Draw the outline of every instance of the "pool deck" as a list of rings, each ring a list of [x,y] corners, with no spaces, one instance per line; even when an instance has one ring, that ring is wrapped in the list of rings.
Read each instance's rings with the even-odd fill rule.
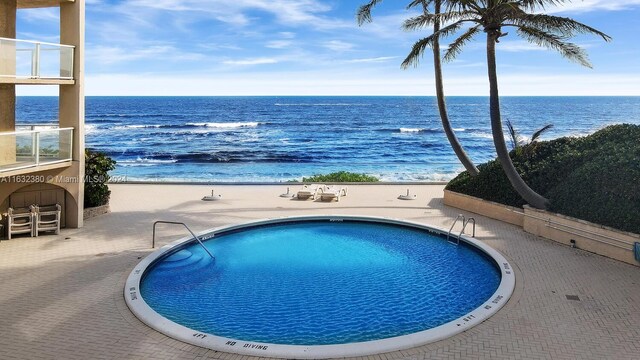
[[[122,295],[125,279],[140,259],[151,252],[151,227],[155,220],[184,221],[196,231],[258,219],[298,215],[366,215],[399,218],[448,229],[457,213],[472,214],[442,205],[442,185],[367,185],[349,186],[349,194],[338,203],[299,201],[277,196],[286,190],[286,186],[215,186],[216,193],[222,194],[221,201],[201,202],[202,197],[210,194],[212,186],[194,185],[146,185],[112,184],[111,213],[87,221],[83,229],[65,229],[58,235],[41,236],[36,238],[20,237],[0,242],[0,359],[220,359],[247,360],[251,357],[212,351],[173,340],[147,327],[129,312]],[[514,266],[516,273],[516,290],[506,306],[490,319],[467,331],[445,340],[412,349],[361,358],[374,360],[397,359],[638,359],[640,355],[640,268],[529,235],[515,226],[474,215],[478,225],[476,237],[502,253]],[[184,235],[184,229],[162,225],[156,244],[161,245]],[[397,196],[406,192],[407,186],[419,197],[414,201],[397,200]],[[576,295],[580,300],[569,300]]]

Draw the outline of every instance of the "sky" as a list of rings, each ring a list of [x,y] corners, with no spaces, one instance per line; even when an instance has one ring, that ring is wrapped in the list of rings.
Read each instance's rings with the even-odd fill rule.
[[[427,51],[417,67],[404,70],[399,66],[415,42],[431,33],[429,29],[406,33],[400,28],[403,20],[418,13],[404,9],[408,0],[386,0],[373,10],[373,23],[357,26],[355,12],[365,0],[86,0],[85,95],[178,96],[302,95],[435,95],[431,52]],[[561,7],[546,8],[546,12],[557,16],[570,17],[607,33],[614,41],[607,43],[593,36],[581,36],[572,40],[588,51],[593,70],[563,59],[558,53],[529,44],[512,31],[497,46],[498,75],[501,96],[640,95],[640,0],[575,0]],[[482,35],[474,39],[456,59],[444,65],[445,93],[451,96],[487,96],[488,92],[484,39]],[[59,42],[59,8],[18,10],[17,39]],[[57,87],[18,86],[17,95],[56,95]],[[447,45],[453,38],[441,42]]]

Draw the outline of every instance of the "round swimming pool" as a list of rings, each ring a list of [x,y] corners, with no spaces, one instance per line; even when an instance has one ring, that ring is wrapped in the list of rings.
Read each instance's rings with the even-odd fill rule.
[[[134,269],[127,282],[125,297],[130,308],[143,321],[157,330],[184,341],[217,350],[260,356],[300,358],[322,358],[366,355],[412,347],[451,336],[487,318],[504,304],[513,290],[514,280],[510,265],[500,254],[475,240],[465,239],[457,245],[447,242],[441,231],[418,224],[386,219],[363,217],[298,217],[258,222],[208,231],[204,238],[215,237],[203,243],[216,259],[211,259],[201,246],[190,238],[177,241],[152,254]]]

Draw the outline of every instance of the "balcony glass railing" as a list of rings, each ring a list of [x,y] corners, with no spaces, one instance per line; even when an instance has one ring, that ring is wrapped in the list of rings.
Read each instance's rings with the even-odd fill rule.
[[[0,77],[40,79],[73,79],[73,68],[74,46],[40,42],[20,40],[5,38],[0,38]]]
[[[73,128],[57,128],[55,129],[48,129],[0,133],[0,175],[5,172],[58,163],[72,161],[72,150]]]

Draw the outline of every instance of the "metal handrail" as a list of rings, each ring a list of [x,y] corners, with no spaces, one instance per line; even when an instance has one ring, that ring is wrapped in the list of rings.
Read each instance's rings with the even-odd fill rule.
[[[469,222],[473,222],[472,238],[473,237],[475,237],[475,233],[476,223],[475,219],[473,217],[469,217],[465,222],[463,219],[463,225],[462,229],[458,235],[458,242],[464,231]]]
[[[460,218],[462,218],[463,223],[463,227],[466,222],[464,215],[460,214],[459,214],[454,221],[449,230],[447,234],[447,241],[449,241],[451,234],[452,231],[455,225]],[[459,244],[459,236],[458,236],[456,244]]]
[[[25,79],[50,79],[73,80],[73,74],[75,46],[37,41],[22,40],[0,37],[0,51],[3,57],[7,57],[12,54],[25,53],[31,53],[31,67],[30,74],[18,74],[17,69],[13,69],[14,73],[10,74],[2,73],[0,77],[6,78]],[[43,64],[41,53],[56,51],[60,53],[59,62],[59,72],[56,74],[41,74],[41,67]],[[14,45],[4,52],[3,43],[13,43]],[[33,48],[19,48],[20,44],[28,44]],[[48,65],[50,60],[45,60],[45,66]],[[56,47],[54,49],[46,47]]]
[[[32,40],[26,40],[16,39],[10,38],[0,37],[0,40],[10,41],[15,42],[19,42],[35,44],[64,47],[69,48],[75,48],[75,46],[71,45],[62,44],[45,42]]]
[[[169,224],[180,225],[184,226],[200,245],[205,251],[212,259],[215,259],[213,255],[210,252],[204,245],[200,239],[186,224],[182,222],[164,221],[155,221],[153,225],[153,227],[152,248],[155,248],[155,244],[156,226],[161,223],[164,224]]]
[[[7,135],[20,135],[32,133],[53,132],[59,132],[65,130],[72,130],[75,128],[71,127],[66,127],[64,128],[54,128],[48,129],[26,130],[21,131],[5,132],[0,132],[0,136]],[[20,126],[32,126],[30,125],[17,125]],[[45,126],[43,125],[32,125],[35,126]]]
[[[549,218],[541,217],[522,213],[523,216],[546,222],[544,226],[570,234],[583,237],[591,240],[610,245],[619,247],[629,251],[633,251],[633,243],[623,240],[602,234],[592,231],[578,228],[558,222],[554,221]],[[594,238],[588,235],[600,237],[605,239],[610,240],[627,245],[631,246],[631,248],[627,248],[619,245],[612,244],[603,240]],[[563,229],[557,228],[556,226],[552,226],[552,224],[564,227],[576,231],[571,231]],[[577,231],[581,233],[575,232]]]
[[[46,165],[71,161],[72,160],[73,138],[74,127],[68,127],[64,128],[42,129],[33,130],[4,132],[0,132],[0,139],[8,137],[15,137],[16,150],[7,150],[13,153],[16,157],[16,161],[11,164],[7,163],[0,167],[0,173],[24,169]],[[58,142],[57,147],[52,150],[57,150],[57,154],[46,154],[41,157],[40,149],[42,144],[41,135],[53,133],[58,133]],[[19,145],[18,136],[23,140],[25,135],[31,138],[30,153],[18,152]],[[17,158],[27,156],[27,160]]]

